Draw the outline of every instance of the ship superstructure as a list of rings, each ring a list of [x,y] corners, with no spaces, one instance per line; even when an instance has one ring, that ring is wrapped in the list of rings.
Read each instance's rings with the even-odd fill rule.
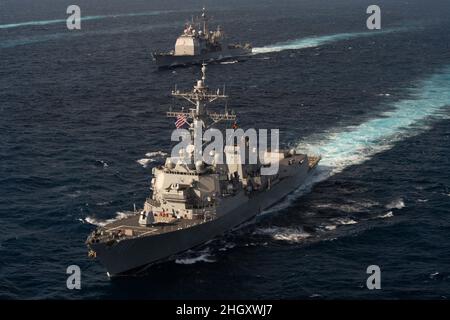
[[[186,25],[182,33],[176,40],[174,50],[166,53],[153,53],[152,56],[158,67],[163,68],[194,64],[200,64],[206,62],[220,61],[228,59],[239,59],[250,55],[252,51],[251,44],[246,44],[242,45],[238,44],[223,44],[224,38],[224,33],[220,26],[217,26],[216,30],[210,30],[208,24],[209,18],[204,7],[200,19],[196,22],[192,21]]]

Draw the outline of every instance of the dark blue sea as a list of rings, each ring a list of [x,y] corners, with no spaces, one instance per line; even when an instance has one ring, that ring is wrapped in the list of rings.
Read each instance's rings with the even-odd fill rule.
[[[233,0],[229,1],[125,0],[2,0],[0,4],[0,297],[10,299],[196,299],[227,298],[264,299],[450,299],[450,2],[443,0],[377,0],[382,13],[382,30],[368,30],[366,9],[374,1],[362,0],[331,1],[321,0]],[[255,48],[253,57],[247,61],[212,64],[208,68],[209,87],[227,86],[230,107],[237,111],[240,127],[279,128],[283,145],[323,156],[321,165],[305,186],[243,227],[182,255],[174,261],[156,265],[137,276],[109,280],[104,267],[88,258],[85,238],[98,225],[123,216],[123,212],[141,206],[150,192],[151,168],[161,163],[161,154],[171,150],[170,134],[175,124],[164,115],[173,103],[170,93],[175,84],[189,90],[199,75],[199,67],[157,71],[149,53],[171,49],[184,24],[206,4],[215,24],[225,29],[229,42],[251,42]],[[83,17],[81,30],[66,30],[66,8],[78,3]],[[81,267],[81,291],[66,288],[66,267],[74,264]],[[381,290],[367,290],[367,266],[378,265],[381,271]]]

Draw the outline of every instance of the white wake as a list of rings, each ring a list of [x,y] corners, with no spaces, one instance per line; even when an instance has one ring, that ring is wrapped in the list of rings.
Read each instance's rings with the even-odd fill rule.
[[[418,85],[416,89],[411,89],[412,98],[395,102],[392,111],[384,112],[381,116],[363,123],[357,126],[348,127],[328,134],[313,141],[299,141],[297,150],[322,155],[321,165],[331,169],[331,174],[339,172],[349,166],[363,163],[377,153],[391,149],[397,142],[426,131],[429,127],[420,122],[432,118],[449,118],[444,109],[450,105],[450,67],[446,67]],[[395,206],[402,206],[398,202]]]
[[[356,32],[343,33],[319,36],[314,36],[281,42],[271,45],[260,47],[256,47],[252,49],[252,53],[255,54],[278,52],[286,50],[296,50],[308,48],[312,48],[335,42],[354,39],[364,37],[370,37],[390,33],[396,32],[400,32],[410,30],[402,27],[392,28],[378,31]]]

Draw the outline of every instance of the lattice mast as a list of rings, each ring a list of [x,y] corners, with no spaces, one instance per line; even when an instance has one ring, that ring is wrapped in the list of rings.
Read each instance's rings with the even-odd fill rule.
[[[236,122],[236,115],[233,113],[229,113],[227,109],[222,113],[210,112],[208,109],[208,104],[221,99],[226,99],[229,97],[224,93],[225,89],[221,92],[219,88],[215,93],[208,90],[208,88],[205,83],[206,79],[206,64],[203,64],[201,69],[202,73],[202,79],[198,80],[192,91],[188,92],[182,92],[176,89],[172,91],[172,96],[176,98],[183,99],[189,102],[195,108],[190,108],[188,112],[184,111],[185,110],[175,112],[171,111],[167,112],[167,117],[177,118],[177,117],[182,116],[191,120],[191,130],[195,130],[210,126],[222,121],[227,121]]]

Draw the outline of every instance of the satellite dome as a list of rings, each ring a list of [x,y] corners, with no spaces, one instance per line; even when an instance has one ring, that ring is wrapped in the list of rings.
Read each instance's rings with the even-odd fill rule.
[[[166,167],[170,169],[172,169],[176,166],[175,165],[169,157],[166,161]]]
[[[205,166],[204,165],[203,161],[200,160],[196,162],[195,165],[196,170],[199,172],[203,171]]]

